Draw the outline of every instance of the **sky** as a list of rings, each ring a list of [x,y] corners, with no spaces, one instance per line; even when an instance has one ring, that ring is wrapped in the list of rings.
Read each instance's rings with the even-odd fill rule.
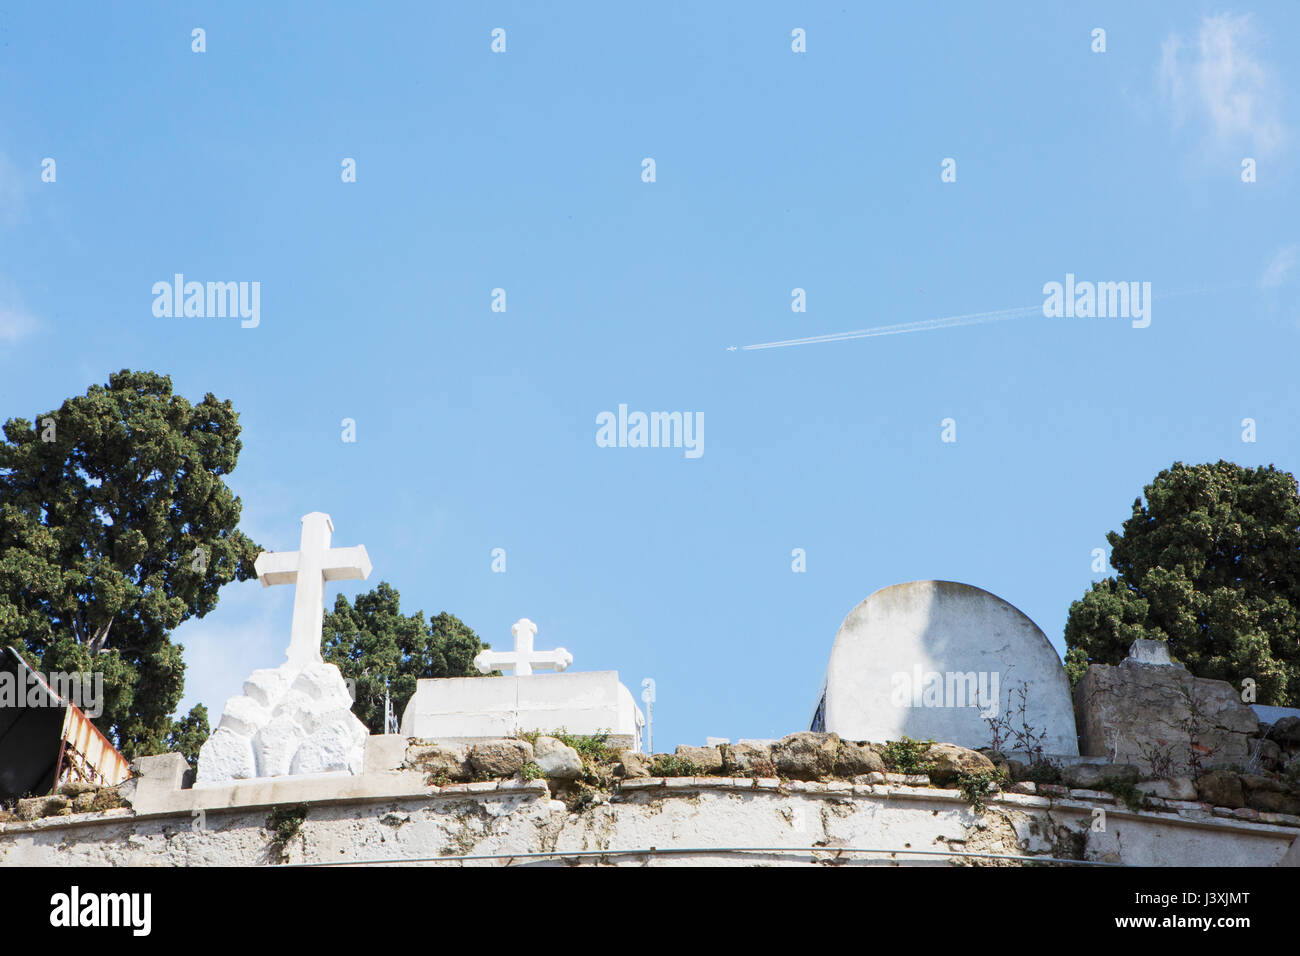
[[[633,693],[655,679],[654,749],[806,730],[839,622],[875,589],[915,579],[959,580],[994,592],[1033,618],[1061,654],[1067,609],[1099,578],[1092,554],[1126,518],[1145,484],[1170,463],[1227,460],[1298,471],[1299,236],[1300,5],[905,5],[668,2],[647,7],[588,4],[355,5],[184,3],[9,5],[0,18],[0,417],[33,417],[126,367],[169,373],[180,395],[229,399],[241,416],[243,452],[229,483],[243,501],[242,529],[267,550],[296,549],[302,514],[332,514],[335,546],[365,544],[375,567],[369,581],[327,585],[326,602],[391,582],[407,611],[452,612],[500,650],[520,616],[538,623],[537,647],[567,647],[577,670],[616,670]],[[253,668],[278,666],[288,643],[293,588],[230,584],[213,612],[178,629],[188,667],[184,710],[201,701],[216,715]],[[1044,316],[1045,284],[1082,281],[1151,283],[1150,320]],[[259,283],[259,319],[155,315],[154,284],[186,281]],[[680,411],[705,425],[697,449],[600,446],[596,417],[630,411]],[[893,326],[893,333],[759,349],[748,346]],[[1005,309],[994,321],[935,322]]]

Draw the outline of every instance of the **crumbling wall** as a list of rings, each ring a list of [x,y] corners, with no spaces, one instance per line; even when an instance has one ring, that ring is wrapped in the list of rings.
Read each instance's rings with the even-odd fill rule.
[[[1158,776],[1195,774],[1197,769],[1245,767],[1251,755],[1250,739],[1258,733],[1258,720],[1252,709],[1241,701],[1238,693],[1228,682],[1194,677],[1178,665],[1143,663],[1131,658],[1118,665],[1092,665],[1073,691],[1081,754],[1106,757],[1112,762],[1137,766],[1143,773]]]
[[[353,865],[377,862],[453,865],[1018,865],[1061,861],[1145,865],[1274,865],[1300,837],[1300,814],[1213,805],[1167,781],[1141,781],[1135,768],[1109,764],[1031,765],[950,745],[909,742],[887,746],[841,740],[833,734],[801,733],[777,741],[695,748],[651,756],[605,750],[591,739],[539,737],[483,742],[467,748],[395,737],[371,737],[365,774],[316,778],[282,778],[211,787],[186,788],[184,761],[174,755],[137,761],[135,778],[111,792],[124,806],[36,798],[0,826],[0,865]]]

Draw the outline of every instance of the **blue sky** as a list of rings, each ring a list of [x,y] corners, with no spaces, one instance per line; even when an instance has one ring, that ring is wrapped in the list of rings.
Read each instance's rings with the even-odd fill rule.
[[[569,648],[576,670],[616,669],[631,689],[656,678],[655,749],[717,737],[776,736],[806,727],[839,621],[874,589],[920,577],[958,580],[990,589],[1035,619],[1060,651],[1067,608],[1095,578],[1091,552],[1123,521],[1145,482],[1176,459],[1300,468],[1296,439],[1300,188],[1295,174],[1300,6],[1143,4],[886,7],[851,4],[423,5],[348,6],[160,3],[0,10],[0,415],[31,417],[124,367],[165,371],[191,400],[211,391],[240,410],[245,451],[230,482],[244,502],[244,529],[268,549],[296,548],[301,514],[329,511],[337,545],[366,544],[373,578],[400,589],[405,610],[451,611],[500,649],[519,616],[538,622],[537,646]],[[280,664],[287,643],[293,589],[231,585],[213,614],[179,629],[189,665],[187,699],[218,711],[252,668]],[[1090,281],[1150,281],[1155,297],[1148,329],[1121,319],[1023,317],[937,330],[764,350],[729,347],[1042,304],[1044,285],[1069,273]],[[261,320],[155,317],[151,287],[179,272],[191,280],[260,282]],[[619,407],[702,413],[705,450],[597,447],[596,416]],[[507,573],[491,572],[491,549],[506,549]],[[791,311],[791,289],[806,289],[807,312]],[[1242,158],[1256,159],[1257,182],[1242,183]],[[792,29],[806,30],[807,53],[791,52]],[[206,30],[206,53],[191,52],[192,28]],[[806,550],[807,573],[791,572],[793,548]],[[357,182],[341,182],[343,158],[356,159]],[[942,419],[956,420],[957,442],[941,442]],[[489,50],[495,27],[506,29],[506,53]],[[492,289],[506,289],[507,311],[491,311]],[[939,181],[946,157],[956,160],[957,182]],[[342,419],[355,419],[357,442],[342,442]],[[1245,417],[1257,421],[1257,442],[1241,441]],[[56,182],[41,182],[44,158],[56,160]],[[1106,29],[1106,52],[1091,51],[1095,27]],[[656,182],[641,181],[645,157],[656,160]]]

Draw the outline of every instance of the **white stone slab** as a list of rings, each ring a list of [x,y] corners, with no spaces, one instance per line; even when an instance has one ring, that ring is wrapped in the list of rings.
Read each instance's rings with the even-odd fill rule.
[[[1126,660],[1140,664],[1169,667],[1182,665],[1174,665],[1170,657],[1168,644],[1162,641],[1143,639],[1136,639],[1131,643]]]
[[[997,717],[1018,704],[1021,682],[1027,686],[1028,724],[1034,732],[1046,732],[1041,745],[1047,754],[1078,755],[1078,744],[1071,696],[1061,660],[1041,630],[1014,606],[982,589],[954,582],[916,581],[880,589],[852,610],[841,625],[832,650],[821,700],[812,725],[850,740],[890,741],[906,736],[980,748],[991,744],[990,728],[980,711]]]
[[[403,714],[400,733],[409,737],[466,741],[514,735],[523,732],[564,730],[585,735],[607,731],[626,745],[639,749],[644,717],[628,689],[619,682],[616,670],[512,677],[421,679]]]

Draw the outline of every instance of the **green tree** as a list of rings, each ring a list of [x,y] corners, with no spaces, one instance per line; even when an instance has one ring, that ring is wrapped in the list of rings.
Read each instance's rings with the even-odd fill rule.
[[[197,767],[199,751],[210,734],[208,711],[204,705],[198,704],[193,707],[188,715],[173,723],[173,727],[166,740],[167,750],[183,754],[192,767]]]
[[[357,596],[354,605],[341,594],[336,599],[334,610],[325,614],[323,629],[323,659],[337,665],[344,677],[355,681],[356,695],[353,711],[375,735],[384,733],[385,679],[396,717],[400,717],[420,678],[479,676],[472,663],[475,656],[487,647],[468,626],[451,614],[440,613],[426,624],[423,610],[408,616],[401,613],[399,592],[383,581],[374,590]]]
[[[1256,681],[1258,703],[1291,706],[1300,705],[1300,498],[1295,477],[1272,466],[1249,469],[1222,460],[1215,464],[1187,465],[1180,462],[1159,473],[1137,501],[1121,533],[1110,532],[1111,562],[1118,576],[1094,583],[1088,592],[1071,606],[1065,631],[1067,673],[1075,683],[1092,663],[1113,664],[1123,660],[1132,641],[1139,638],[1167,641],[1172,656],[1196,676],[1226,680],[1239,687],[1245,678]]]
[[[104,709],[95,722],[128,758],[161,752],[170,745],[194,749],[207,717],[198,707],[179,723],[170,717],[184,692],[183,648],[170,642],[170,632],[185,620],[206,615],[217,603],[220,586],[251,577],[258,547],[237,529],[241,505],[223,480],[235,467],[240,449],[238,417],[230,404],[209,394],[197,405],[174,393],[169,376],[124,370],[30,422],[16,417],[5,422],[0,450],[0,645],[15,646],[38,670],[103,673]]]

